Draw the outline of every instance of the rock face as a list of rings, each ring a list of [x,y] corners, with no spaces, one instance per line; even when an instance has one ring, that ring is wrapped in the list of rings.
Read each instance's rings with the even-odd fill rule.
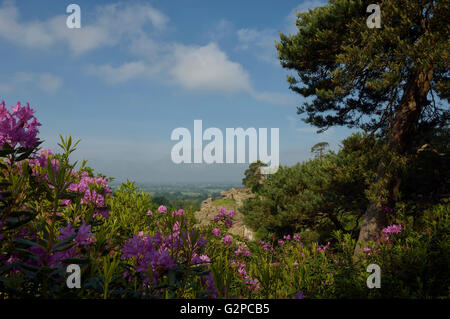
[[[203,201],[200,208],[200,211],[195,212],[195,216],[199,223],[199,225],[206,225],[212,222],[213,216],[217,215],[218,211],[221,207],[234,210],[235,214],[233,220],[233,225],[229,230],[230,233],[236,235],[241,236],[250,240],[253,240],[253,232],[244,225],[243,215],[239,210],[245,199],[251,198],[255,197],[248,188],[232,188],[229,190],[221,192],[221,197],[216,199],[209,198]]]

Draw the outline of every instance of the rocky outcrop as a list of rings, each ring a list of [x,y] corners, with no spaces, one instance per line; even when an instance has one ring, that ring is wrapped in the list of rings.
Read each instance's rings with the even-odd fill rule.
[[[235,214],[233,220],[233,225],[229,230],[230,233],[236,235],[241,236],[250,240],[253,240],[253,233],[249,228],[245,226],[243,215],[238,208],[242,206],[244,199],[253,198],[254,196],[249,189],[245,188],[230,188],[232,189],[221,192],[221,197],[213,199],[209,198],[203,201],[200,208],[200,211],[195,212],[195,216],[200,225],[206,225],[212,222],[212,218],[216,215],[221,207],[234,210]]]

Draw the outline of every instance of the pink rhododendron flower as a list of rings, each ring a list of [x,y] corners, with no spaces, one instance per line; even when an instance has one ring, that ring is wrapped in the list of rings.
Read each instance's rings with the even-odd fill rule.
[[[397,234],[401,232],[402,231],[402,227],[399,223],[399,225],[392,224],[394,225],[390,225],[383,229],[382,232],[387,235]]]
[[[317,248],[317,251],[322,252],[326,252],[330,245],[330,242],[328,242],[327,245],[326,245],[323,247],[322,248],[320,247]]]
[[[225,208],[221,207],[218,212],[218,216],[223,217],[221,216],[226,216],[227,213]]]
[[[14,148],[18,144],[25,148],[33,148],[38,142],[37,134],[39,133],[38,126],[41,125],[33,115],[34,111],[30,107],[28,103],[24,107],[18,102],[15,107],[11,107],[11,112],[5,107],[5,103],[3,100],[0,104],[0,146],[7,144]]]
[[[230,235],[226,235],[225,237],[224,235],[223,241],[224,245],[229,246],[227,245],[231,245],[232,241],[232,237]]]
[[[210,262],[210,258],[206,255],[201,255],[200,258],[201,261],[205,263],[209,263]]]
[[[243,246],[239,247],[234,253],[236,255],[241,255],[241,254],[247,257],[251,256],[250,255],[250,252],[247,247]]]
[[[160,207],[159,205],[158,212],[163,214],[167,213],[167,209],[166,206],[162,205]]]
[[[231,228],[233,223],[232,222],[230,219],[226,219],[224,223],[226,227]]]

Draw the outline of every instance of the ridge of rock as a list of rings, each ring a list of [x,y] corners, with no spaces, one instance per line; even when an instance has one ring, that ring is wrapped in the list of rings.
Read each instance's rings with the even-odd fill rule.
[[[244,215],[238,210],[242,206],[244,199],[253,198],[254,196],[248,188],[231,188],[231,189],[221,192],[221,197],[213,199],[214,198],[208,198],[201,203],[200,210],[194,213],[200,226],[207,225],[212,222],[213,216],[217,215],[219,209],[222,207],[233,210],[235,214],[233,220],[233,226],[227,231],[230,233],[236,235],[241,236],[250,240],[253,240],[254,236],[253,232],[244,224]],[[219,202],[223,200],[227,200],[231,203],[222,204]],[[230,202],[234,200],[234,203]]]

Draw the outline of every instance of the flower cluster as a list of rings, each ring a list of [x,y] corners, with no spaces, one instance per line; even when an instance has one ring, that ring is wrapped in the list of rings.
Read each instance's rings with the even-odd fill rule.
[[[136,272],[144,274],[147,282],[148,278],[146,278],[149,268],[149,266],[153,274],[153,281],[156,281],[159,275],[168,270],[175,267],[176,263],[173,259],[167,246],[164,245],[164,240],[160,232],[157,232],[154,236],[146,235],[139,233],[126,241],[122,249],[122,256],[125,258],[134,258]]]
[[[230,246],[232,243],[232,237],[229,235],[225,235],[222,240],[224,245],[226,246]]]
[[[218,222],[222,221],[226,227],[231,228],[233,223],[232,224],[232,220],[234,216],[234,211],[232,210],[228,210],[228,211],[224,208],[223,207],[219,209],[218,214],[219,215],[214,216],[213,219],[214,222]]]
[[[251,254],[249,249],[247,247],[243,246],[240,247],[236,250],[235,250],[234,254],[237,255],[244,255],[246,257],[250,257]]]
[[[387,235],[397,234],[401,232],[402,232],[402,225],[400,224],[398,225],[392,224],[383,229],[382,232]]]
[[[330,241],[329,243],[328,241],[326,245],[322,247],[318,247],[317,250],[317,251],[322,252],[326,252],[330,245]]]
[[[33,115],[34,111],[30,108],[29,104],[23,106],[18,102],[15,107],[11,107],[12,114],[5,106],[4,100],[0,105],[0,146],[7,144],[14,148],[18,144],[23,147],[29,149],[34,147],[38,142],[37,135],[39,131],[37,127],[41,125]]]
[[[79,248],[89,246],[94,240],[94,236],[91,232],[91,225],[86,225],[84,221],[77,231],[70,222],[65,228],[60,228],[60,235],[56,238],[61,241],[65,240],[70,237],[75,236],[72,240],[73,246],[68,249],[61,251],[56,251],[50,254],[48,258],[48,265],[53,268],[61,267],[62,265],[61,261],[68,258],[72,258],[80,256]],[[30,259],[28,263],[35,266],[43,266],[46,258],[47,253],[42,247],[36,246],[29,247],[29,251],[39,258],[39,263],[34,259]]]
[[[237,271],[240,276],[244,281],[247,287],[250,291],[258,290],[261,288],[258,279],[250,277],[245,270],[246,264],[245,262],[240,262],[233,259],[230,262],[231,266],[237,268]]]
[[[205,290],[209,291],[205,295],[205,297],[209,297],[215,299],[217,298],[218,292],[214,282],[212,272],[210,272],[206,275],[204,275],[200,276],[200,281]]]
[[[82,204],[85,204],[95,208],[96,212],[92,217],[100,216],[106,219],[109,215],[109,210],[106,208],[105,199],[107,195],[112,194],[112,192],[108,184],[106,179],[102,177],[90,177],[87,172],[81,172],[79,182],[70,184],[67,190],[77,193],[83,194],[81,201]]]
[[[193,233],[182,231],[179,228],[172,233],[166,235],[159,229],[155,235],[144,234],[144,232],[140,232],[126,241],[122,249],[122,257],[132,259],[135,266],[135,271],[143,275],[145,284],[150,279],[156,284],[159,278],[169,270],[182,263],[177,257],[184,255],[180,252],[191,252],[189,258],[192,265],[206,265],[210,262],[210,258],[203,253],[206,241],[200,234],[197,238],[194,244],[192,241]],[[148,278],[148,272],[149,268],[153,274],[153,278]]]
[[[273,247],[270,243],[267,243],[261,240],[260,239],[259,243],[262,249],[266,251],[275,252],[274,248]]]
[[[212,232],[214,236],[219,237],[221,233],[220,229],[216,228],[212,229]]]

